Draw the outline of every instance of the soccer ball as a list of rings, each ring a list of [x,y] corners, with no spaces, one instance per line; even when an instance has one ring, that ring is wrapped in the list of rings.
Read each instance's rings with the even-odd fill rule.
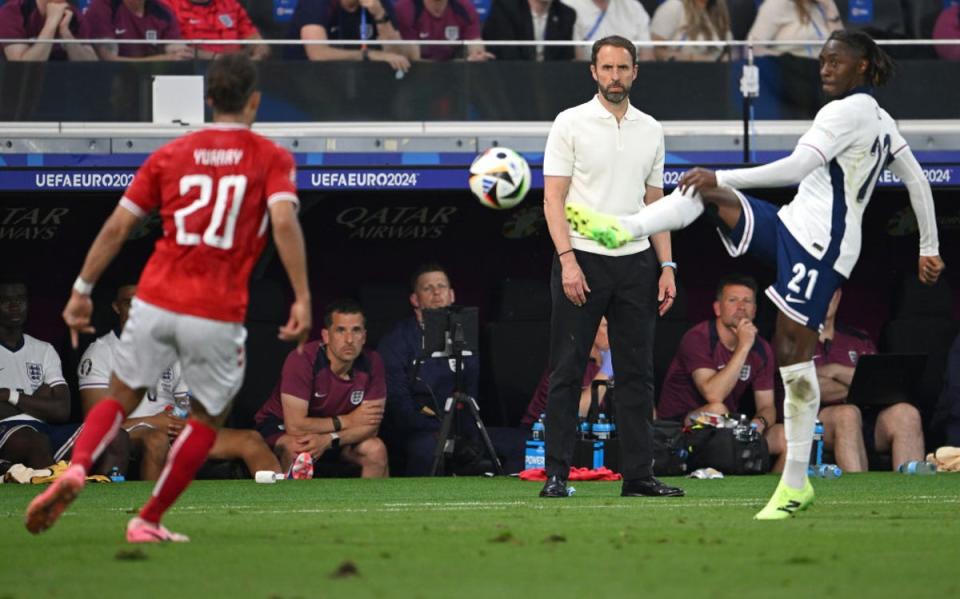
[[[504,147],[493,147],[485,151],[474,160],[471,166],[469,183],[471,191],[483,205],[489,208],[504,210],[512,208],[521,202],[529,190],[531,179],[530,167],[525,159],[515,151]]]

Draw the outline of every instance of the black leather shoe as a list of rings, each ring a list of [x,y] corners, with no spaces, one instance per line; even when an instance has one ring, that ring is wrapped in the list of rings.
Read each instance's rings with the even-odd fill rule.
[[[566,480],[558,476],[550,476],[544,486],[540,493],[540,497],[555,498],[568,497],[568,490]]]
[[[655,497],[681,497],[685,495],[684,489],[667,485],[652,476],[648,478],[625,480],[622,486],[621,496],[628,497],[650,496]]]

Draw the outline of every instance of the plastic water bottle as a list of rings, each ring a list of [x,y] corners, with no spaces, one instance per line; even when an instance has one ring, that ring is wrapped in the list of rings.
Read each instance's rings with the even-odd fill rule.
[[[125,478],[123,474],[122,475],[117,466],[113,466],[109,474],[109,477],[112,482],[124,482]]]
[[[532,440],[541,441],[545,440],[545,430],[544,419],[545,415],[541,414],[536,422],[533,423],[531,436]]]
[[[815,423],[813,442],[815,454],[815,458],[812,465],[819,466],[823,464],[824,428],[822,423],[818,418]]]
[[[842,469],[838,466],[834,464],[819,464],[811,467],[810,475],[829,480],[839,478],[842,474]]]
[[[188,418],[190,414],[190,400],[189,396],[179,396],[174,398],[174,404],[171,413],[174,418],[184,419]]]
[[[898,471],[903,474],[914,475],[931,475],[936,474],[937,470],[936,464],[927,461],[919,460],[915,460],[913,461],[905,462],[898,467]]]
[[[593,426],[593,432],[596,439],[601,440],[606,440],[610,438],[611,432],[611,426],[605,414],[606,413],[599,413],[597,422]]]
[[[578,425],[578,435],[580,440],[588,440],[590,437],[590,426],[586,418],[581,418]]]

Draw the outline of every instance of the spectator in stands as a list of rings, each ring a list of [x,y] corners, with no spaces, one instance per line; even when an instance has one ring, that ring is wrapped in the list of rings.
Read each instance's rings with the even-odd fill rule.
[[[320,340],[307,343],[301,351],[291,351],[284,364],[280,379],[271,396],[255,416],[257,430],[278,453],[284,468],[289,468],[296,456],[304,452],[310,453],[315,460],[340,461],[360,465],[363,478],[379,478],[388,476],[386,447],[378,435],[387,396],[383,363],[377,352],[363,348],[366,339],[365,318],[361,307],[353,300],[338,300],[327,308]]]
[[[454,41],[473,41],[481,39],[481,24],[479,16],[471,0],[397,0],[394,6],[398,27],[403,39],[411,40]],[[422,47],[414,47],[414,59],[445,61],[464,57],[461,53],[461,46],[449,45],[426,45]],[[483,61],[494,58],[493,54],[487,52],[482,44],[470,44],[466,46],[465,57],[467,61]]]
[[[93,0],[85,12],[80,37],[95,40],[176,40],[182,38],[176,17],[168,6],[161,0]],[[170,43],[164,45],[154,44],[95,44],[94,48],[100,60],[111,61],[171,61],[192,59],[193,51],[184,44]]]
[[[732,40],[729,11],[725,0],[665,0],[655,11],[650,27],[653,39],[657,41],[711,41]],[[730,60],[729,47],[685,46],[683,47],[658,47],[655,52],[658,60],[702,61]]]
[[[576,11],[577,16],[572,39],[579,41],[594,41],[613,35],[618,35],[635,42],[640,41],[647,41],[651,40],[650,17],[641,3],[636,0],[561,0],[568,6]],[[638,48],[637,57],[639,61],[649,61],[654,59],[654,53],[650,47]],[[576,51],[578,60],[590,60],[591,46],[578,46]]]
[[[491,8],[483,27],[483,40],[565,41],[573,41],[573,31],[576,20],[576,12],[559,0],[493,0]],[[491,46],[489,51],[500,60],[573,60],[575,53],[575,46]]]
[[[293,14],[289,37],[306,40],[401,40],[397,27],[392,4],[389,0],[300,0]],[[287,59],[306,59],[321,61],[380,61],[388,63],[393,69],[405,72],[410,69],[410,60],[415,57],[415,46],[364,47],[358,46],[339,47],[332,45],[288,46]]]
[[[446,271],[440,264],[430,263],[419,266],[411,277],[411,292],[409,299],[415,315],[399,322],[381,339],[378,349],[383,358],[387,377],[387,407],[384,424],[384,435],[392,452],[405,464],[404,473],[408,476],[425,476],[431,473],[444,401],[453,395],[455,383],[454,371],[447,357],[424,357],[421,350],[423,310],[443,308],[455,303],[455,294]],[[515,428],[488,427],[487,431],[507,472],[519,472],[522,468],[525,433]],[[473,397],[478,398],[480,363],[478,355],[464,357],[463,374],[465,391]],[[462,409],[456,422],[461,434],[475,434],[475,426]]]
[[[186,424],[189,413],[189,390],[181,378],[181,370],[178,361],[163,372],[156,388],[148,391],[140,403],[121,425],[129,435],[130,447],[133,455],[140,458],[140,479],[145,480],[157,480],[162,472],[170,446]],[[114,363],[114,350],[128,317],[132,300],[136,293],[135,284],[118,287],[112,307],[118,318],[118,327],[99,338],[83,353],[78,370],[80,393],[85,414],[106,395]],[[229,460],[242,459],[252,475],[259,470],[282,471],[277,458],[256,431],[222,428],[218,431],[215,443],[207,459]]]
[[[7,0],[0,8],[0,39],[26,39],[37,40],[32,43],[12,43],[3,45],[5,59],[11,61],[35,61],[40,62],[52,60],[92,61],[98,58],[92,47],[86,44],[56,44],[43,41],[59,39],[66,40],[82,39],[80,12],[74,3],[63,0]]]
[[[782,471],[786,446],[783,425],[777,424],[774,389],[775,355],[769,343],[758,335],[755,324],[757,284],[753,278],[740,275],[729,275],[721,278],[713,306],[716,318],[698,323],[685,334],[664,378],[657,413],[661,419],[681,421],[688,425],[702,413],[723,414],[740,413],[740,401],[748,387],[752,387],[756,409],[751,422],[766,439],[771,455],[779,455],[773,471]]]
[[[579,406],[579,417],[586,417],[591,401],[592,385],[593,381],[605,381],[613,378],[612,361],[610,355],[610,351],[607,322],[605,316],[601,321],[596,334],[584,375]],[[549,367],[544,372],[524,415],[521,419],[521,424],[528,428],[539,419],[540,415],[546,413],[547,399],[549,388]],[[599,390],[601,403],[606,387],[601,387]]]
[[[809,40],[817,42],[811,45],[758,46],[754,48],[755,56],[789,54],[801,57],[817,58],[824,41],[833,31],[843,29],[843,23],[834,0],[766,0],[759,6],[757,14],[748,36],[748,40],[766,41],[789,40]]]
[[[958,43],[953,45],[941,45],[935,46],[936,52],[940,58],[948,60],[960,61],[960,3],[955,2],[942,10],[935,23],[932,35],[932,39],[945,40],[949,39],[958,41]]]
[[[238,0],[169,0],[169,4],[176,16],[183,40],[208,39],[222,40],[226,43],[194,46],[197,58],[205,60],[212,59],[222,54],[243,51],[248,53],[253,60],[265,59],[269,54],[269,47],[265,45],[242,45],[228,43],[234,40],[262,40],[261,35]]]
[[[924,439],[920,415],[917,409],[909,403],[902,402],[880,409],[864,408],[861,415],[861,409],[846,402],[859,356],[876,353],[876,348],[867,335],[861,331],[836,325],[836,316],[842,293],[838,288],[831,299],[814,356],[821,393],[820,418],[824,425],[824,446],[833,449],[838,466],[849,472],[862,472],[868,469],[867,446],[880,453],[891,453],[893,470],[905,462],[924,459]]]

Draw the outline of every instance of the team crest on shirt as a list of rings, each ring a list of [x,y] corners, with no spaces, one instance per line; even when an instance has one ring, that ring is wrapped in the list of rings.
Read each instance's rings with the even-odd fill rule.
[[[231,29],[234,25],[234,21],[231,16],[232,15],[226,14],[218,14],[218,20],[226,27]]]
[[[173,368],[166,368],[162,373],[160,379],[160,387],[166,392],[172,393],[173,387]]]
[[[448,361],[449,367],[451,371],[452,372],[456,372],[456,365],[457,361],[456,358],[449,358]]]
[[[444,29],[444,35],[446,40],[452,41],[460,39],[459,32],[459,26],[446,26]]]
[[[81,363],[78,369],[80,376],[88,376],[92,369],[92,362],[90,358],[85,358]]]
[[[145,31],[145,39],[149,41],[156,41],[158,38],[158,32],[155,30],[151,29]]]
[[[745,364],[741,369],[739,377],[740,380],[745,382],[749,380],[751,373],[751,367],[749,364]]]
[[[351,404],[355,405],[359,405],[362,401],[364,397],[364,390],[354,390],[350,396],[350,400]]]
[[[39,386],[43,381],[43,368],[42,364],[33,362],[26,362],[27,371],[28,377],[32,385]]]
[[[858,355],[856,351],[854,350],[847,351],[852,365],[856,366],[858,359]]]

